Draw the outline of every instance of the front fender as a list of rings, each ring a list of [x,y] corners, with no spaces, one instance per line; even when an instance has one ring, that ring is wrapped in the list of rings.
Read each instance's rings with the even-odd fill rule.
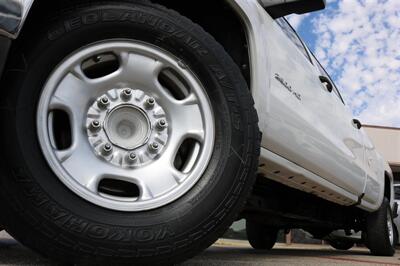
[[[12,39],[16,39],[26,19],[28,13],[32,5],[34,0],[0,0],[0,35]]]
[[[265,32],[268,25],[275,23],[271,16],[267,13],[258,0],[226,0],[236,13],[238,15],[244,26],[248,41],[249,56],[251,77],[251,91],[259,117],[259,124],[261,129],[266,128],[266,118],[269,114],[270,100],[269,90],[265,88],[270,88],[271,79],[267,77],[270,72],[270,60],[268,60],[269,56],[265,45],[268,43],[268,33]]]
[[[17,38],[19,34],[26,19],[28,13],[32,5],[34,0],[0,0],[0,77],[1,77],[11,43],[11,40]]]

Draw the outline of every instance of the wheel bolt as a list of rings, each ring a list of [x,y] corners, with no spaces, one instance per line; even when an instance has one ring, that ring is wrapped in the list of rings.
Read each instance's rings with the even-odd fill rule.
[[[154,108],[154,106],[156,102],[154,98],[152,97],[151,97],[147,99],[146,102],[146,106],[149,110],[150,109]]]
[[[154,142],[150,144],[149,147],[150,151],[154,153],[158,152],[160,148],[160,145],[156,142]]]
[[[90,126],[90,130],[94,132],[98,132],[101,128],[101,123],[97,120],[93,120]]]
[[[132,153],[129,153],[126,159],[129,164],[134,164],[137,160],[137,156],[134,152],[130,152]]]
[[[107,96],[102,97],[98,102],[98,106],[102,109],[106,109],[109,106],[110,102],[110,101]]]
[[[158,121],[157,124],[158,129],[161,130],[165,129],[167,127],[167,123],[165,119],[162,119]]]
[[[104,144],[102,151],[103,155],[108,155],[112,153],[113,149],[112,145],[109,143],[105,143],[107,144]]]
[[[121,98],[127,101],[131,99],[132,95],[132,90],[130,89],[124,89],[121,94]]]

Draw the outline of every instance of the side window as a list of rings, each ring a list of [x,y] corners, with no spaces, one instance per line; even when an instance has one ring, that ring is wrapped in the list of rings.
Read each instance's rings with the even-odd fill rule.
[[[295,31],[289,23],[283,18],[279,18],[275,20],[277,24],[278,24],[285,34],[300,51],[302,53],[303,53],[306,58],[310,61],[311,61],[306,49],[303,43]]]

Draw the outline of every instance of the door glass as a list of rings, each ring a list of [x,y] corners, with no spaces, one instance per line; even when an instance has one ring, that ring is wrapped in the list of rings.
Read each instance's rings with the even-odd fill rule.
[[[295,31],[287,21],[283,18],[279,18],[275,20],[285,34],[306,58],[310,61],[310,58],[303,44],[303,43]]]

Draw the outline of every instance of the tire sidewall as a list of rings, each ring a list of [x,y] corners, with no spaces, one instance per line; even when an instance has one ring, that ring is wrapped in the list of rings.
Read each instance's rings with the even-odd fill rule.
[[[224,56],[223,50],[198,28],[189,26],[188,21],[182,21],[161,10],[139,5],[130,5],[129,9],[116,5],[109,5],[101,7],[86,7],[65,17],[48,31],[38,34],[27,52],[23,46],[21,54],[26,62],[26,72],[13,73],[8,80],[7,97],[7,108],[2,112],[1,119],[5,121],[6,129],[2,133],[8,155],[2,158],[7,170],[5,179],[0,182],[3,188],[2,197],[6,199],[10,213],[17,216],[20,222],[13,224],[8,220],[9,230],[22,239],[21,224],[26,225],[25,231],[39,232],[38,247],[45,245],[46,240],[62,239],[67,251],[74,245],[82,241],[87,249],[80,252],[88,254],[103,249],[113,253],[131,246],[132,251],[125,250],[127,257],[138,251],[137,247],[150,250],[146,256],[157,255],[162,248],[168,255],[172,248],[177,253],[184,252],[196,241],[199,246],[206,246],[216,238],[215,232],[224,230],[227,225],[225,221],[233,220],[233,209],[238,203],[244,189],[251,182],[246,177],[249,170],[248,159],[243,157],[248,153],[248,146],[242,145],[249,140],[249,131],[243,130],[242,125],[249,123],[248,112],[243,109],[243,103],[237,91],[246,86],[238,71],[228,65],[232,64]],[[216,137],[213,155],[206,171],[196,185],[182,197],[171,204],[155,210],[137,213],[124,213],[108,210],[94,205],[80,198],[62,184],[48,166],[41,151],[36,132],[36,107],[43,87],[52,70],[68,55],[84,46],[105,39],[128,39],[144,41],[156,45],[182,59],[199,78],[205,87],[210,98],[215,117]],[[24,211],[17,211],[19,206]],[[214,232],[212,238],[210,232]]]
[[[389,238],[389,242],[394,250],[395,250],[397,240],[396,233],[396,229],[393,217],[393,213],[391,208],[389,203],[387,207],[386,213],[389,213],[390,217],[390,221],[392,226],[393,236],[393,242],[390,241],[389,230],[387,223],[386,225],[387,233],[387,237]],[[387,219],[386,220],[387,222]]]
[[[366,224],[366,243],[368,247],[374,255],[383,256],[393,256],[395,252],[396,238],[396,233],[393,231],[394,236],[392,244],[389,236],[389,231],[387,223],[388,213],[389,212],[392,225],[394,230],[395,230],[392,211],[389,200],[386,198],[384,198],[381,207],[375,212],[371,213],[367,215]]]

